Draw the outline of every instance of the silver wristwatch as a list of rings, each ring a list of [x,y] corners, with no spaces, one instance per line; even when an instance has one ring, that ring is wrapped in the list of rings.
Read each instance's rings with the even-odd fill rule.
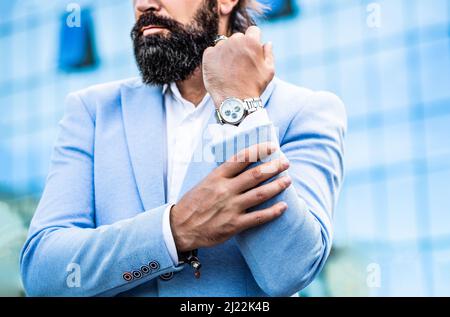
[[[263,104],[261,98],[248,98],[243,100],[231,97],[224,100],[218,108],[216,109],[216,113],[219,123],[223,124],[228,123],[226,124],[238,125],[245,117],[261,108],[263,108]]]

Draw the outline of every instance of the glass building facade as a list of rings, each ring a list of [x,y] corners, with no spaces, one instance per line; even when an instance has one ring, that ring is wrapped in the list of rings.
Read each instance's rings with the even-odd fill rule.
[[[341,97],[347,108],[349,123],[346,147],[346,178],[340,201],[335,213],[335,240],[332,255],[320,277],[301,294],[308,296],[322,295],[413,296],[450,296],[450,171],[450,18],[450,0],[391,0],[377,1],[343,0],[295,0],[293,14],[260,23],[265,40],[274,42],[277,76],[290,82],[316,90],[330,90]],[[18,269],[18,252],[25,238],[27,226],[44,186],[58,123],[64,112],[64,98],[70,92],[93,84],[137,76],[129,33],[134,21],[131,1],[73,1],[28,0],[24,1],[2,1],[0,7],[0,295],[22,295]],[[95,63],[75,71],[61,68],[61,46],[66,44],[62,33],[69,9],[75,5],[89,13]]]

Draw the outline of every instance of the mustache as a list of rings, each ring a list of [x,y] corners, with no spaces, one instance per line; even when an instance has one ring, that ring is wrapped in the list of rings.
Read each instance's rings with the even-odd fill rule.
[[[141,15],[135,24],[132,30],[131,35],[133,39],[139,37],[141,33],[142,28],[147,26],[152,25],[165,28],[172,32],[183,28],[182,24],[170,18],[162,16],[159,16],[154,13],[150,11]]]
[[[161,85],[182,80],[189,78],[195,70],[201,64],[203,51],[209,46],[212,46],[217,35],[219,23],[219,15],[216,4],[218,0],[203,0],[205,5],[199,8],[189,24],[184,24],[165,16],[161,16],[158,12],[150,11],[144,12],[137,20],[131,31],[131,36],[133,40],[134,52],[135,57],[143,82],[148,85]],[[148,36],[144,36],[141,30],[145,27],[150,25],[164,28],[170,32],[169,36],[158,34]]]

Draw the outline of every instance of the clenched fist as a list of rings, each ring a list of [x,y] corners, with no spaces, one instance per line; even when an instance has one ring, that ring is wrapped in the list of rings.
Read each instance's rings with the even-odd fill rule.
[[[263,92],[274,76],[274,61],[271,43],[262,45],[261,40],[261,32],[259,28],[255,26],[250,26],[245,33],[235,33],[226,40],[219,41],[216,46],[207,48],[204,53],[202,67],[204,84],[206,89],[212,97],[216,107],[219,107],[222,101],[228,97],[234,97],[242,99],[249,98],[260,97]]]

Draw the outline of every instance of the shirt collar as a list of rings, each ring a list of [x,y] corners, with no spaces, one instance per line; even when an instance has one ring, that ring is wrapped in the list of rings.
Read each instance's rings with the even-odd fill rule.
[[[163,85],[163,89],[162,92],[165,96],[166,93],[171,93],[172,97],[178,102],[182,104],[185,108],[187,107],[190,109],[194,110],[202,108],[210,101],[210,97],[209,93],[206,94],[200,103],[196,106],[184,98],[182,96],[175,82],[171,82],[173,83]]]
[[[162,93],[164,96],[169,86],[168,84],[164,84],[162,88]]]

